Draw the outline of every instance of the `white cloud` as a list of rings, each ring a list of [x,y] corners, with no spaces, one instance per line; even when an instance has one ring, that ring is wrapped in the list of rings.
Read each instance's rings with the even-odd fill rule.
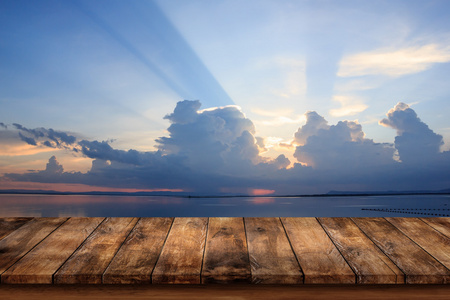
[[[429,44],[422,46],[410,47],[398,49],[382,49],[350,55],[343,58],[340,63],[337,75],[341,77],[348,77],[370,75],[386,75],[392,77],[396,77],[420,72],[430,68],[433,64],[450,62],[450,47],[443,47],[436,44]]]
[[[268,121],[264,121],[260,122],[262,125],[271,126],[279,126],[287,124],[297,124],[302,123],[306,121],[304,114],[296,119],[294,119],[284,116],[280,116]]]
[[[392,165],[393,161],[394,148],[388,144],[375,143],[370,139],[366,139],[361,125],[354,121],[341,121],[334,125],[329,126],[324,118],[314,112],[310,112],[313,117],[296,133],[296,138],[301,137],[301,133],[308,132],[305,144],[297,147],[294,155],[299,161],[313,167],[318,170],[331,170],[336,171],[341,170],[352,171],[361,170],[368,167]]]
[[[352,116],[361,112],[368,108],[368,106],[367,105],[363,103],[362,99],[359,98],[354,96],[349,96],[337,95],[333,97],[333,100],[339,102],[341,106],[340,108],[332,109],[329,112],[331,116],[336,117]]]
[[[295,135],[294,141],[296,145],[301,145],[305,144],[308,138],[318,133],[319,130],[323,129],[327,130],[329,127],[328,122],[321,116],[314,111],[308,111],[305,115],[306,120],[306,124],[299,128]]]
[[[374,89],[381,85],[385,80],[381,78],[370,78],[370,81],[366,78],[341,78],[339,79],[338,79],[335,85],[334,90],[338,93],[346,93],[356,91],[362,91]]]
[[[443,145],[443,137],[440,135],[435,133],[429,128],[427,124],[423,123],[417,115],[416,112],[405,103],[399,102],[394,108],[390,109],[386,115],[387,117],[380,121],[380,125],[392,128],[397,130],[397,136],[395,139],[395,146],[398,151],[401,161],[409,163],[423,164],[435,159],[439,158],[440,147]]]

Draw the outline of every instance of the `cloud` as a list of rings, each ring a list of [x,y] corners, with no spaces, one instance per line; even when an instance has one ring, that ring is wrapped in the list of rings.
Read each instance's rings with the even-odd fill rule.
[[[318,131],[322,129],[328,129],[329,127],[328,122],[321,116],[314,111],[309,111],[305,114],[306,120],[306,124],[301,127],[297,131],[294,136],[295,136],[294,142],[299,145],[302,145],[306,143],[307,138],[313,135],[317,134]]]
[[[0,127],[4,128],[5,129],[9,128],[7,126],[7,125],[2,122],[0,122]]]
[[[387,49],[383,49],[355,54],[344,57],[339,64],[339,69],[337,75],[341,77],[349,77],[369,75],[384,75],[392,77],[398,77],[404,75],[416,73],[429,69],[433,64],[450,62],[450,48],[441,46],[436,44],[429,44],[421,46],[411,47],[393,50]]]
[[[120,150],[112,148],[108,141],[91,141],[83,140],[78,143],[81,148],[81,153],[86,156],[90,158],[96,159],[107,160],[126,164],[137,165],[141,165],[150,164],[155,153],[151,152],[140,152],[136,150],[132,149],[128,150]]]
[[[19,135],[20,139],[30,145],[36,146],[37,144],[36,140],[35,139],[31,137],[27,137],[23,135],[23,134],[19,132]]]
[[[406,163],[426,163],[431,159],[435,159],[439,156],[440,148],[443,144],[443,137],[440,135],[435,133],[424,123],[418,117],[415,111],[406,104],[401,102],[400,102],[386,114],[387,118],[382,119],[379,123],[384,126],[392,128],[397,130],[397,135],[395,139],[395,147],[398,151],[401,160]]]
[[[228,172],[232,169],[237,167],[236,162],[245,163],[251,162],[255,163],[260,160],[257,141],[254,136],[255,130],[253,123],[248,119],[245,116],[239,108],[235,106],[228,106],[207,110],[199,111],[200,105],[200,101],[190,101],[186,100],[178,103],[173,113],[164,117],[172,123],[168,129],[169,136],[157,139],[158,144],[158,149],[164,154],[170,154],[185,157],[190,167],[200,167],[205,170],[213,169]],[[259,147],[261,147],[261,141],[259,141]]]
[[[55,156],[52,156],[46,166],[45,172],[52,174],[62,174],[64,170],[63,171],[63,166],[58,163]]]
[[[368,106],[364,104],[362,100],[356,97],[352,96],[349,96],[337,95],[333,97],[333,100],[339,102],[341,106],[340,108],[335,109],[331,109],[329,112],[331,116],[335,117],[339,117],[350,116],[355,115],[363,111],[368,108]]]
[[[74,145],[77,139],[76,137],[72,135],[65,132],[60,131],[56,131],[50,128],[51,129],[40,128],[30,129],[23,126],[21,124],[13,123],[13,125],[19,132],[19,137],[25,142],[29,144],[34,146],[38,145],[39,139],[43,145],[48,147],[57,148],[70,148],[70,146]]]
[[[297,124],[303,121],[304,121],[304,117],[302,116],[296,119],[294,119],[284,116],[281,116],[277,117],[272,120],[268,121],[264,121],[260,122],[261,124],[271,126],[281,126],[287,124]]]
[[[372,139],[366,139],[362,127],[359,123],[352,121],[341,121],[334,125],[328,126],[325,120],[315,112],[309,112],[312,117],[296,134],[296,138],[300,137],[304,144],[296,148],[294,155],[299,161],[304,163],[317,169],[338,170],[352,170],[369,167],[393,164],[393,160],[394,148],[389,144],[374,143]]]
[[[30,143],[25,143],[15,130],[7,130],[0,130],[0,156],[5,156],[3,162],[0,157],[0,165],[7,166],[11,161],[11,157],[14,156],[34,155],[43,152],[48,152],[53,150],[45,146],[40,146],[30,145]]]
[[[439,152],[439,147],[442,143],[442,137],[428,128],[408,105],[400,103],[390,110],[380,124],[398,130],[395,143],[377,143],[365,136],[361,124],[355,121],[343,120],[332,126],[314,110],[305,113],[306,123],[296,131],[292,145],[297,145],[293,156],[299,161],[292,166],[290,161],[283,153],[273,160],[260,155],[265,149],[264,138],[255,137],[255,129],[253,124],[237,106],[229,106],[200,110],[200,101],[185,101],[178,102],[173,112],[165,117],[172,123],[168,129],[168,135],[157,139],[157,151],[122,150],[113,148],[110,141],[75,141],[68,150],[77,149],[76,155],[82,155],[93,159],[91,169],[87,172],[66,172],[54,155],[50,158],[44,170],[20,174],[10,173],[3,175],[6,180],[49,183],[84,184],[94,186],[146,189],[177,189],[200,194],[230,191],[245,193],[251,190],[272,190],[280,194],[324,193],[330,190],[375,190],[432,189],[447,188],[450,184],[450,152]],[[41,128],[33,130],[17,126],[20,132],[37,141],[39,148],[43,146],[42,141],[52,141],[49,130]],[[58,141],[62,144],[65,137],[60,133]],[[393,159],[397,150],[401,161]]]

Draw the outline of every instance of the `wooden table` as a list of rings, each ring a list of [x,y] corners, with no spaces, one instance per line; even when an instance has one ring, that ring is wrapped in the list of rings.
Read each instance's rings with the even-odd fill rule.
[[[223,283],[288,284],[292,285],[311,284],[358,284],[450,284],[450,218],[85,218],[73,217],[69,218],[0,218],[0,264],[1,284],[196,284]]]

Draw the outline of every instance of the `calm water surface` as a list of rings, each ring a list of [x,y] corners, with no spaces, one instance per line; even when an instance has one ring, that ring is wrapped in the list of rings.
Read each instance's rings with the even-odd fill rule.
[[[242,217],[384,217],[388,216],[397,217],[403,216],[414,217],[450,216],[450,195],[381,196],[363,197],[359,196],[347,197],[285,197],[281,198],[267,197],[209,198],[193,198],[146,196],[113,196],[69,195],[0,195],[0,217],[24,216],[43,217],[74,216],[101,217]]]

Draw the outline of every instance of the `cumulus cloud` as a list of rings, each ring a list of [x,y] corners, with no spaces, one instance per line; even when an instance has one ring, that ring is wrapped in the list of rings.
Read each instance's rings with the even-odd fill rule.
[[[317,169],[355,169],[363,167],[384,165],[393,163],[394,148],[389,144],[374,143],[372,139],[366,139],[362,127],[359,123],[352,121],[340,121],[335,125],[327,126],[324,118],[316,113],[309,113],[314,117],[297,131],[298,137],[307,132],[307,138],[303,145],[297,147],[294,154],[298,161],[305,163]]]
[[[306,143],[307,138],[316,134],[319,130],[323,129],[327,129],[330,127],[325,119],[314,111],[309,111],[305,114],[306,120],[306,124],[301,127],[297,131],[294,136],[295,137],[294,142],[297,144],[302,145]]]
[[[406,163],[424,163],[437,158],[440,152],[440,148],[443,144],[443,137],[440,135],[433,132],[428,126],[428,125],[422,122],[414,110],[410,108],[407,104],[400,102],[386,114],[387,118],[382,119],[379,123],[384,126],[392,128],[397,131],[397,135],[395,139],[395,147],[398,151],[401,160]]]
[[[253,124],[242,112],[238,107],[234,106],[221,107],[209,110],[199,110],[200,106],[200,101],[190,101],[186,100],[178,103],[173,113],[165,117],[172,123],[168,129],[169,136],[157,139],[158,144],[158,149],[164,154],[170,154],[185,157],[190,167],[199,167],[205,170],[213,170],[227,172],[241,164],[250,163],[256,163],[261,160],[258,149],[262,146],[262,141],[254,138],[255,128]]]
[[[255,126],[237,106],[230,106],[201,110],[200,101],[183,101],[178,103],[173,112],[165,117],[171,122],[167,136],[157,139],[158,151],[144,152],[133,150],[121,150],[113,148],[110,141],[77,141],[61,133],[41,128],[29,129],[14,125],[25,138],[34,139],[38,145],[57,140],[60,145],[70,145],[72,149],[77,149],[76,155],[82,155],[93,159],[91,169],[85,173],[65,171],[54,155],[50,158],[44,170],[18,174],[4,174],[7,179],[17,181],[79,183],[97,186],[150,189],[179,189],[195,193],[218,193],[222,191],[274,190],[278,193],[322,193],[331,190],[384,190],[446,188],[450,185],[450,154],[438,152],[443,138],[428,128],[408,105],[400,103],[390,110],[380,124],[398,130],[395,143],[377,143],[365,136],[361,124],[355,121],[341,121],[331,126],[325,119],[314,111],[305,113],[306,123],[295,132],[293,145],[297,145],[293,156],[300,162],[289,168],[291,161],[283,153],[273,160],[260,155],[265,148],[264,139],[255,137]],[[393,159],[396,151],[400,154],[401,162]]]
[[[17,181],[35,182],[46,183],[85,183],[84,178],[86,174],[83,174],[79,172],[64,172],[63,166],[58,162],[55,156],[51,156],[44,170],[36,171],[31,171],[27,173],[23,174],[8,173],[4,175],[6,178]]]
[[[58,163],[60,162],[57,161],[55,156],[52,156],[46,166],[45,172],[52,174],[62,174],[64,170],[63,171],[63,166]]]

